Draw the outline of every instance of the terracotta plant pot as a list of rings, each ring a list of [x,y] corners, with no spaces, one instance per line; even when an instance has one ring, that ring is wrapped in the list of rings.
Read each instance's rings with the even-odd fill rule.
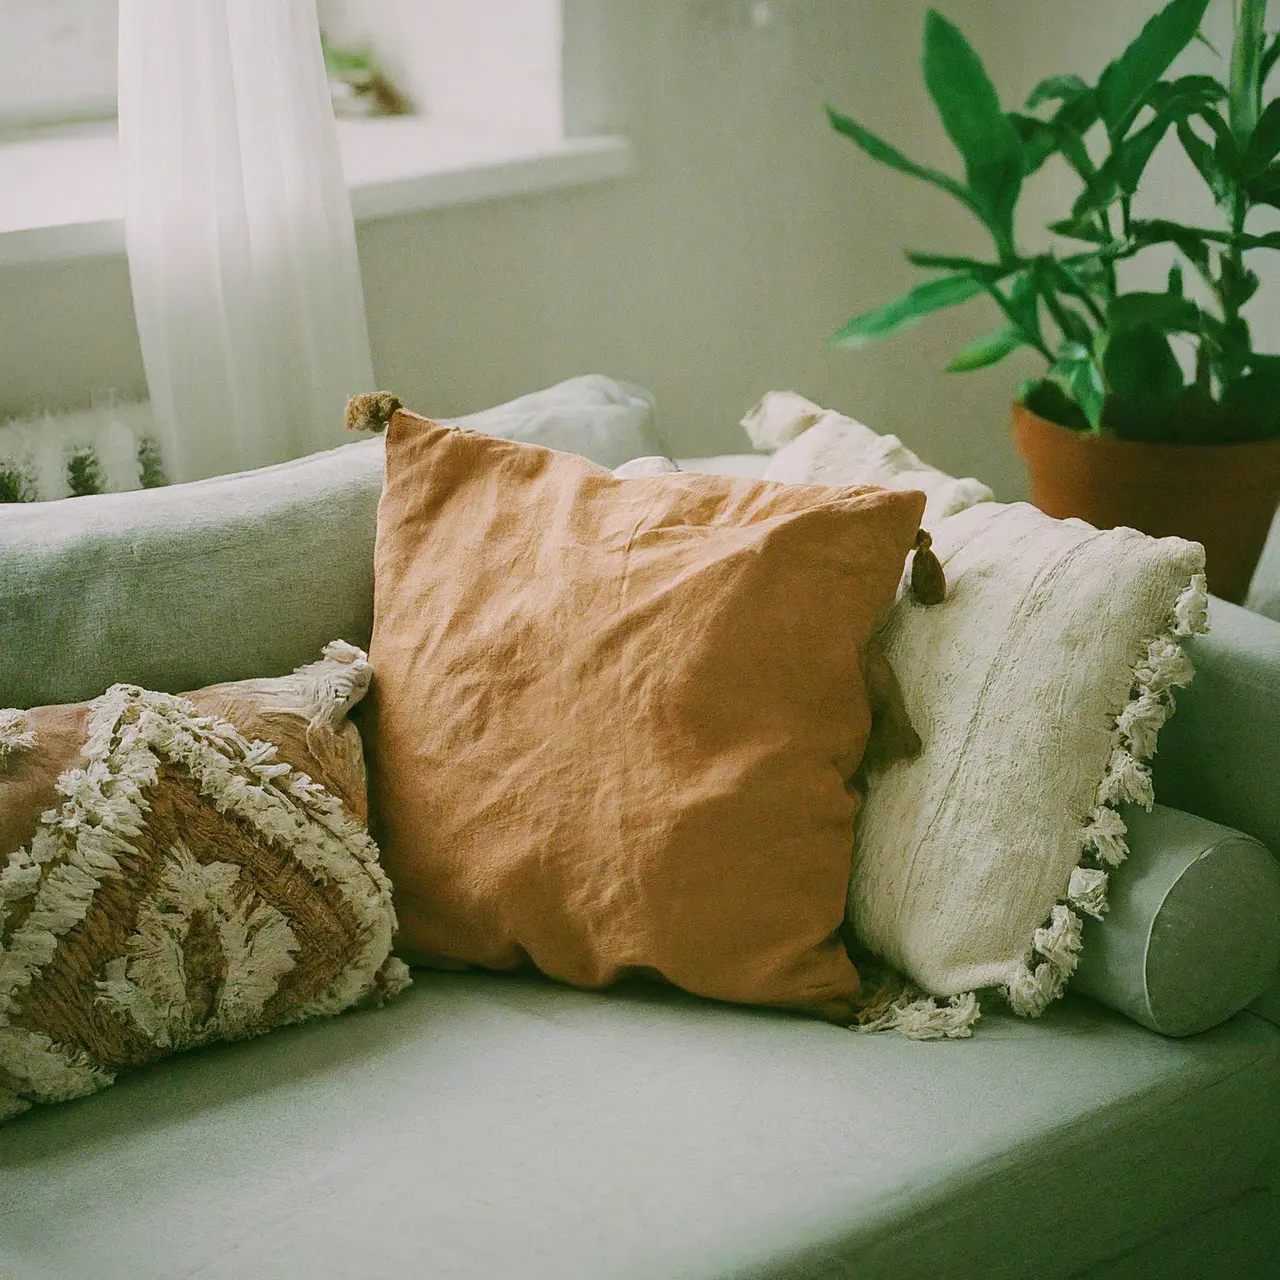
[[[1082,434],[1042,418],[1020,404],[1013,405],[1012,437],[1028,468],[1033,503],[1056,518],[1078,517],[1101,529],[1126,526],[1157,536],[1177,535],[1205,545],[1210,591],[1237,604],[1244,598],[1280,500],[1280,437],[1254,443],[1218,445],[1163,444]]]

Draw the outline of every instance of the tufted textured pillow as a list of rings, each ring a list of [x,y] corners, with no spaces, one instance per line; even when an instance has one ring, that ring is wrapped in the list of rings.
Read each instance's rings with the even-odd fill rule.
[[[208,1041],[248,1036],[311,1016],[336,1013],[369,996],[392,994],[408,982],[405,967],[389,955],[394,924],[389,887],[366,829],[365,775],[359,734],[346,715],[367,689],[371,667],[360,649],[334,641],[319,660],[285,677],[211,686],[181,698],[119,683],[91,702],[0,713],[0,1118],[110,1085],[118,1071]]]

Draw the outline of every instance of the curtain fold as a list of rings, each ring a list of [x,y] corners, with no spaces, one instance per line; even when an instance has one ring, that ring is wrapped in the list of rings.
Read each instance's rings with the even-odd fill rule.
[[[120,0],[118,114],[128,258],[139,337],[157,427],[174,479],[190,479],[271,463],[341,442],[345,397],[374,386],[355,238],[320,43],[314,0]]]

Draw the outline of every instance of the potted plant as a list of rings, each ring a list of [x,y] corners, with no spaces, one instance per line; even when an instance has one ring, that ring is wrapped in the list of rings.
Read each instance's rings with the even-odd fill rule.
[[[935,10],[926,15],[923,76],[944,128],[964,160],[964,180],[918,164],[848,116],[828,107],[831,125],[873,159],[946,191],[981,221],[995,244],[990,259],[908,251],[907,258],[932,276],[903,296],[852,319],[829,340],[842,348],[899,332],[934,312],[985,294],[997,304],[1004,323],[961,350],[947,368],[959,372],[991,365],[1023,346],[1037,351],[1047,363],[1045,375],[1022,385],[1013,419],[1014,440],[1028,464],[1033,499],[1054,516],[1080,516],[1101,527],[1128,525],[1158,535],[1176,533],[1205,543],[1214,592],[1234,601],[1243,598],[1280,498],[1280,355],[1259,352],[1243,310],[1260,286],[1248,263],[1255,252],[1280,250],[1280,232],[1257,233],[1250,215],[1262,206],[1280,209],[1280,100],[1266,101],[1264,86],[1280,55],[1280,38],[1264,32],[1266,0],[1233,0],[1234,40],[1226,62],[1226,81],[1202,74],[1166,78],[1178,54],[1197,39],[1209,0],[1170,0],[1091,86],[1076,75],[1053,75],[1035,87],[1023,111],[1005,111],[978,57],[958,28]],[[1214,197],[1220,226],[1138,217],[1133,202],[1157,145],[1172,132]],[[1049,248],[1027,253],[1015,238],[1015,214],[1025,184],[1053,156],[1060,156],[1079,179],[1079,192],[1066,216],[1049,224]],[[1157,246],[1175,254],[1163,291],[1123,289],[1120,277],[1131,260]]]

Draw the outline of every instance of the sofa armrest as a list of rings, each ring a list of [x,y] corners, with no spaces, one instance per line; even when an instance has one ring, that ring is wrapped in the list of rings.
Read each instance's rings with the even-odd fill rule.
[[[1274,852],[1280,852],[1280,690],[1280,624],[1211,596],[1209,633],[1184,642],[1197,672],[1191,686],[1178,694],[1176,713],[1162,731],[1153,767],[1156,794],[1161,802],[1250,834]]]

